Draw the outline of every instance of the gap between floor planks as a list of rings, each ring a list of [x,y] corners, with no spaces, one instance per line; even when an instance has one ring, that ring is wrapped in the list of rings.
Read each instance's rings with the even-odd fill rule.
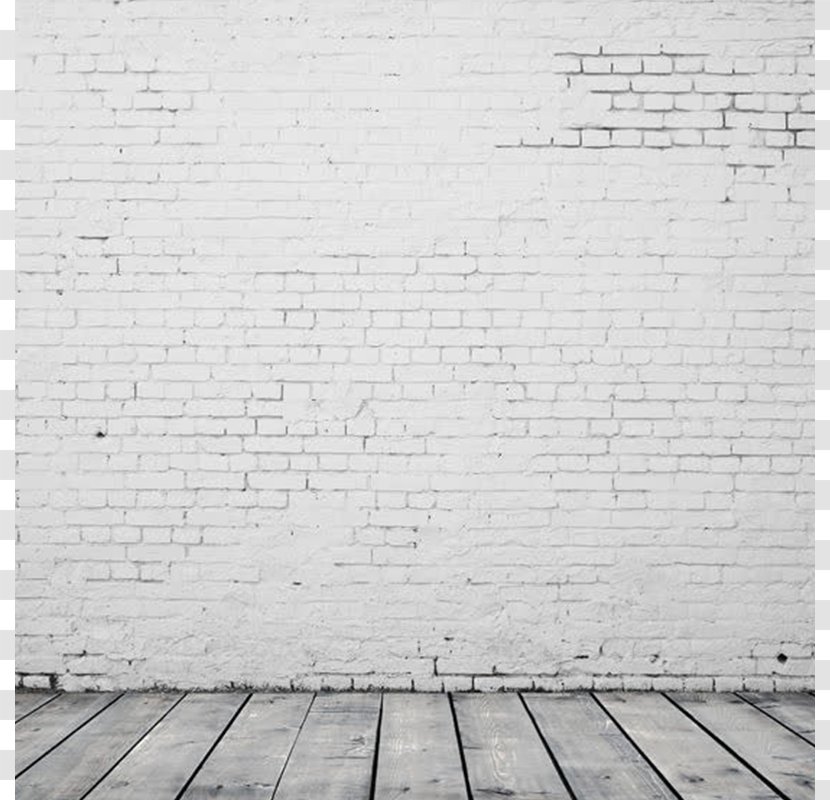
[[[26,693],[16,696],[18,800],[140,800],[151,794],[155,800],[293,800],[306,797],[429,800],[478,800],[506,795],[518,800],[593,800],[604,796],[622,800],[713,800],[727,795],[732,800],[806,800],[813,791],[811,768],[814,734],[808,713],[814,698],[802,695],[643,693],[564,693],[424,694],[391,692],[382,694],[149,694],[71,695]]]

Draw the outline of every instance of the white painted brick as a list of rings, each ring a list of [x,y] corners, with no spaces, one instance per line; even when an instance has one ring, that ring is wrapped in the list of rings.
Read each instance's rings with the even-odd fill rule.
[[[489,690],[810,688],[812,604],[802,588],[813,561],[811,456],[812,346],[812,4],[684,3],[681,32],[636,4],[534,0],[518,4],[423,4],[409,15],[351,0],[274,17],[263,4],[227,0],[220,20],[194,1],[95,7],[47,0],[18,4],[17,244],[19,653],[20,685],[72,689],[251,686],[309,689]],[[0,147],[12,147],[16,133],[9,123]]]

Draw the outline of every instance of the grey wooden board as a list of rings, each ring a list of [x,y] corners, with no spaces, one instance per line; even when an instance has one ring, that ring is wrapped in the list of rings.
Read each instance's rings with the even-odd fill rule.
[[[470,786],[474,798],[483,800],[495,797],[509,797],[513,800],[571,800],[569,795],[556,769],[518,695],[505,693],[488,694],[455,694],[453,699]]]
[[[189,694],[151,731],[130,752],[88,796],[89,800],[172,800],[184,786],[221,734],[247,696],[238,693],[224,694]]]
[[[97,713],[117,699],[118,695],[114,693],[105,694],[67,694],[59,696],[33,714],[20,721],[15,727],[15,772],[19,774]]]
[[[161,695],[127,694],[103,711],[67,740],[40,760],[16,780],[16,800],[77,800],[92,788],[146,733],[174,704],[181,695]]]
[[[448,696],[440,694],[395,694],[385,694],[380,737],[375,800],[395,800],[405,797],[409,800],[467,800],[462,763]]]
[[[274,800],[363,800],[369,797],[380,702],[380,695],[350,694],[319,695],[315,697],[276,792]]]
[[[610,718],[589,694],[523,694],[528,707],[576,797],[580,800],[611,798],[615,800],[677,800],[671,791]]]
[[[792,800],[813,800],[815,793],[813,777],[815,749],[811,745],[735,695],[692,693],[673,693],[669,696],[680,705],[708,730]]]
[[[684,800],[780,800],[779,796],[664,697],[658,694],[632,693],[604,693],[596,696]]]
[[[15,692],[15,720],[18,720],[46,704],[57,696],[57,693],[44,693],[40,692],[34,693],[19,693]]]
[[[777,720],[783,725],[798,733],[815,745],[815,698],[812,694],[802,693],[760,693],[738,692],[739,695]]]
[[[207,800],[214,797],[223,800],[270,800],[279,776],[283,770],[312,700],[312,694],[271,695],[255,694],[245,706],[211,755],[196,775],[181,800]]]

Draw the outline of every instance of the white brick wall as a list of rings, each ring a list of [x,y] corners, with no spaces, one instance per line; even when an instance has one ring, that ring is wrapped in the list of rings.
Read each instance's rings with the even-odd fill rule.
[[[22,684],[81,688],[227,685],[365,687],[805,687],[812,676],[812,3],[793,0],[601,0],[338,0],[334,3],[264,0],[34,0],[18,4],[19,499],[18,660]]]

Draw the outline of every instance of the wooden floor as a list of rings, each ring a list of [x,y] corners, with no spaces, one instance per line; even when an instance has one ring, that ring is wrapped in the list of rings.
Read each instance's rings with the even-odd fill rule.
[[[16,800],[204,800],[369,800],[459,800],[505,798],[516,800],[736,800],[813,800],[814,699],[811,695],[608,693],[586,694],[236,694],[25,694],[16,697]]]

